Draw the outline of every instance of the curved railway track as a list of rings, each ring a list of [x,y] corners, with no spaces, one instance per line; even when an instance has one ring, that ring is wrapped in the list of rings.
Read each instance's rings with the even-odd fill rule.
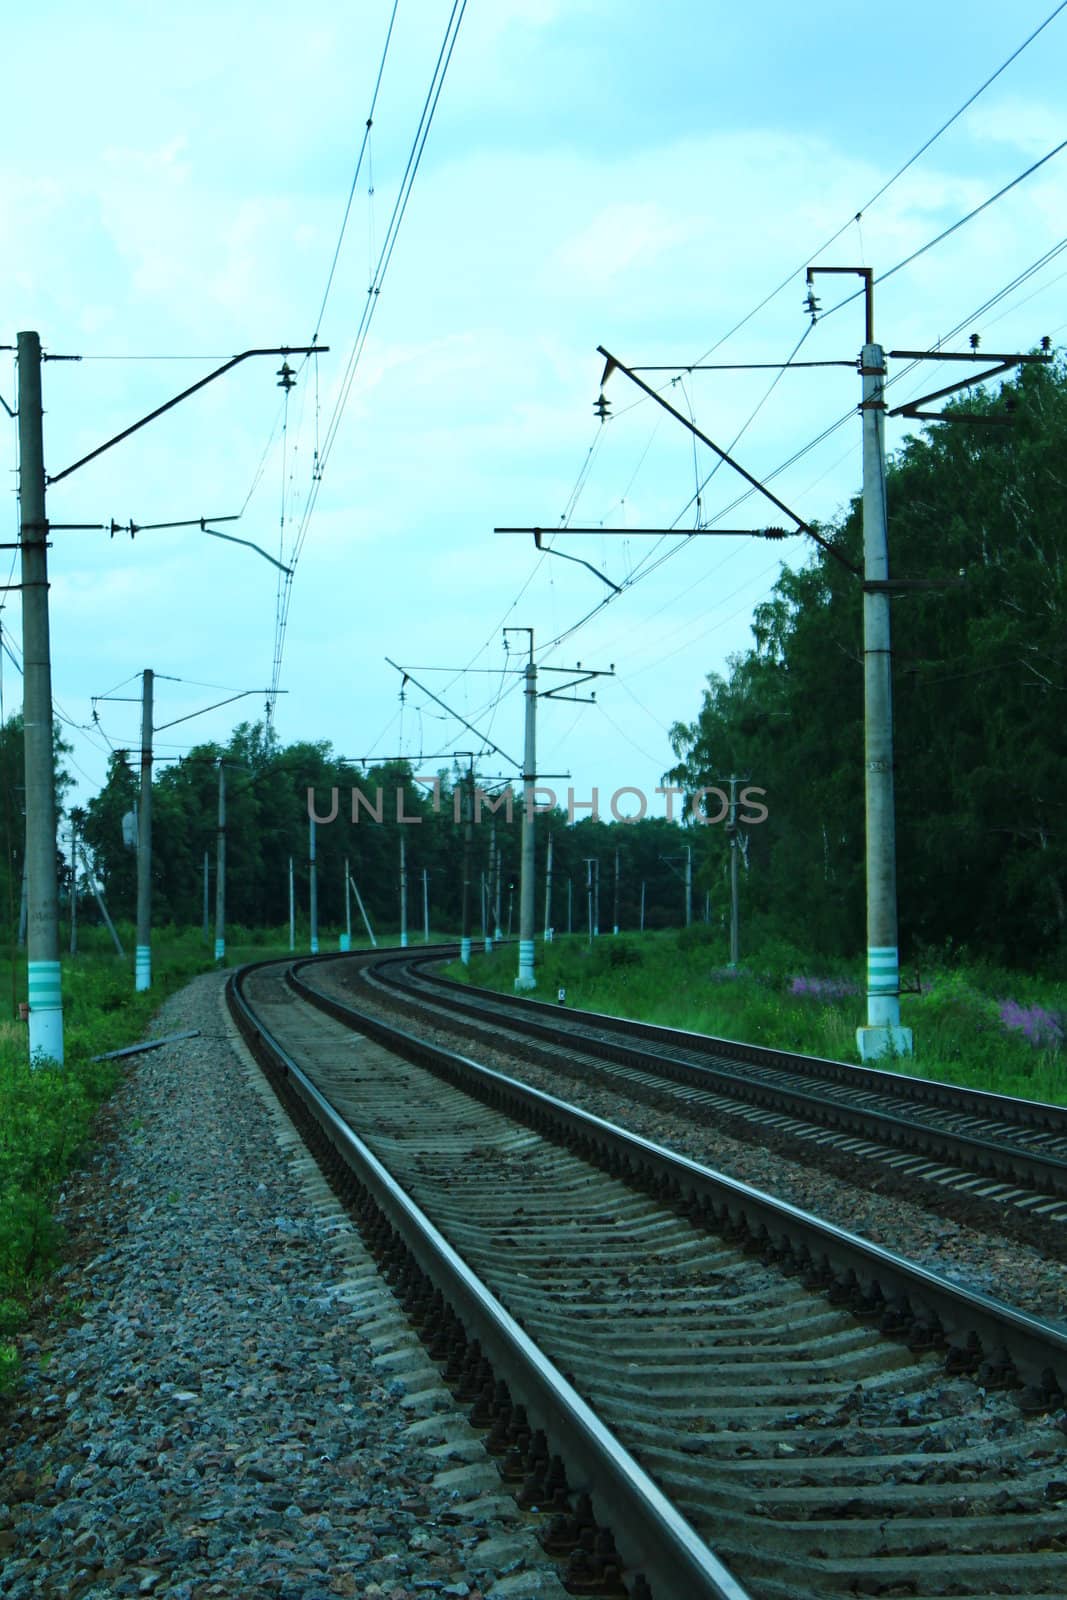
[[[769,1136],[808,1146],[820,1156],[838,1156],[881,1169],[901,1193],[918,1185],[939,1189],[947,1208],[963,1220],[994,1216],[1019,1238],[1039,1238],[1050,1253],[1067,1254],[1067,1107],[1027,1101],[910,1076],[741,1043],[470,988],[432,973],[433,957],[393,951],[351,968],[362,978],[398,994],[595,1063],[604,1080],[640,1098],[649,1094],[722,1119],[761,1140]]]
[[[1067,1336],[830,1226],[320,992],[314,963],[301,963],[283,986],[280,966],[246,969],[231,998],[248,1040],[320,1147],[432,1352],[441,1358],[526,1504],[554,1508],[545,1546],[566,1553],[572,1592],[682,1600],[851,1594],[1053,1597],[1067,1590],[1067,1546],[1061,1502],[1067,1495],[1062,1383],[1067,1377]]]

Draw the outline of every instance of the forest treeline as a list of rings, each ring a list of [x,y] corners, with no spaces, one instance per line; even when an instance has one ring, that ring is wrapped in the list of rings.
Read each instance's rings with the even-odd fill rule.
[[[959,950],[1012,966],[1059,970],[1067,950],[1065,710],[1067,691],[1067,369],[1061,364],[1028,367],[996,392],[976,392],[948,409],[1011,420],[933,424],[898,451],[886,474],[891,577],[934,581],[934,587],[901,593],[892,600],[895,760],[900,936],[904,958]],[[859,582],[831,555],[818,551],[798,570],[784,569],[770,599],[754,613],[752,648],[731,659],[727,674],[710,676],[697,717],[673,728],[674,780],[693,791],[713,775],[737,771],[767,789],[768,822],[747,832],[746,906],[763,924],[813,951],[856,955],[865,945],[862,600]],[[862,566],[862,517],[858,499],[836,525],[819,529],[851,562]],[[707,829],[705,872],[721,882],[727,853],[721,830]]]
[[[306,928],[309,902],[309,808],[316,814],[316,870],[320,926],[343,927],[345,861],[377,933],[394,934],[400,926],[400,842],[404,838],[409,930],[422,933],[424,870],[432,930],[460,928],[464,850],[463,770],[441,770],[434,784],[416,782],[409,762],[395,761],[365,767],[340,760],[326,742],[282,745],[259,725],[241,724],[224,747],[206,743],[162,770],[153,784],[153,910],[156,923],[196,924],[202,919],[205,854],[209,873],[209,917],[213,927],[220,760],[225,772],[227,921],[250,927],[282,927],[289,918],[289,861],[291,857],[298,919]],[[548,834],[553,840],[552,926],[583,931],[587,924],[587,858],[599,863],[599,926],[610,929],[615,912],[615,867],[617,851],[619,926],[638,927],[642,884],[646,885],[645,924],[652,929],[684,921],[683,852],[690,843],[677,824],[653,818],[626,828],[588,819],[569,827],[562,809],[537,815],[537,928],[543,927]],[[133,918],[136,900],[136,855],[124,841],[123,818],[137,809],[136,753],[115,751],[104,788],[88,805],[83,827],[114,917]],[[479,816],[471,831],[471,917],[474,934],[480,933],[482,878],[490,873],[491,844],[501,851],[501,927],[517,935],[522,802],[516,785],[509,809],[499,783],[477,789]],[[363,932],[355,898],[349,904],[354,935]]]
[[[958,952],[1057,975],[1067,956],[1064,709],[1067,692],[1067,370],[1060,364],[1024,367],[1017,380],[949,407],[1011,421],[934,424],[898,451],[886,474],[891,574],[932,585],[899,593],[892,605],[900,943],[905,960]],[[815,547],[800,567],[784,568],[769,600],[754,612],[752,646],[708,678],[702,705],[671,729],[676,762],[668,778],[690,794],[733,773],[765,792],[766,821],[742,827],[742,952],[778,936],[813,954],[856,958],[864,948],[863,644],[861,583],[832,555]],[[406,839],[409,928],[421,928],[423,870],[427,871],[432,928],[459,929],[464,830],[453,819],[458,770],[440,772],[437,799],[403,761],[367,768],[344,762],[323,741],[282,745],[259,724],[241,724],[225,745],[205,744],[158,770],[153,785],[154,921],[197,926],[202,917],[205,852],[213,916],[219,763],[227,775],[227,920],[249,927],[280,927],[287,921],[289,859],[293,858],[298,914],[305,924],[308,901],[308,790],[323,817],[338,790],[338,816],[317,829],[320,923],[341,926],[346,858],[377,931],[399,928],[399,843]],[[644,883],[646,927],[678,926],[684,919],[684,857],[692,850],[694,921],[703,917],[707,891],[714,925],[727,917],[729,844],[726,827],[693,827],[651,818],[628,826],[587,818],[574,825],[558,810],[537,817],[537,926],[542,926],[548,836],[554,852],[553,926],[573,930],[585,930],[587,859],[599,861],[601,931],[614,925],[617,852],[619,925],[636,929]],[[138,752],[114,752],[105,784],[79,818],[114,917],[134,917],[136,857],[123,839],[123,817],[137,805]],[[16,717],[0,728],[0,795],[6,839],[0,901],[17,918],[22,852],[22,726]],[[521,800],[516,784],[511,823],[498,814],[495,838],[503,850],[502,919],[517,933]],[[819,528],[831,548],[862,566],[862,517],[858,498],[837,523]],[[478,934],[480,877],[489,869],[491,818],[484,814],[474,832],[472,922]],[[380,823],[361,805],[359,823],[351,822],[352,788],[384,797]],[[57,793],[62,808],[70,782],[57,727]],[[58,863],[66,896],[71,874],[65,848]],[[83,871],[79,874],[82,903],[93,916]]]

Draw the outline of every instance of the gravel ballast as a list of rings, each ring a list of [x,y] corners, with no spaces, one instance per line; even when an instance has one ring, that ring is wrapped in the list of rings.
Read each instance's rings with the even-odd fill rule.
[[[166,1600],[332,1600],[403,1600],[442,1595],[490,1600],[561,1600],[565,1592],[531,1525],[501,1490],[498,1475],[393,1301],[363,1246],[232,1030],[223,1005],[221,976],[199,978],[162,1007],[154,1032],[199,1028],[202,1035],[134,1059],[108,1113],[112,1134],[70,1186],[61,1207],[71,1241],[70,1260],[51,1289],[52,1321],[22,1342],[24,1377],[0,1417],[0,1596],[97,1600],[146,1594]]]

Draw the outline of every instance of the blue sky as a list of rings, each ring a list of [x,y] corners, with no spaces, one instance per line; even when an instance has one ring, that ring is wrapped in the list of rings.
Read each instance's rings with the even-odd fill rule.
[[[309,524],[292,589],[276,723],[281,739],[324,738],[349,756],[466,750],[471,737],[410,686],[402,706],[391,655],[518,757],[523,713],[517,691],[481,717],[502,686],[501,625],[531,626],[546,645],[609,593],[593,574],[491,532],[495,524],[556,526],[587,466],[572,521],[614,529],[674,523],[712,459],[618,374],[607,389],[615,417],[601,430],[594,417],[603,343],[629,362],[694,362],[837,231],[1053,10],[1053,0],[1008,7],[986,0],[893,6],[614,0],[469,0],[428,144]],[[392,3],[189,6],[166,18],[132,5],[41,4],[6,27],[8,137],[0,154],[1,344],[33,327],[49,352],[86,358],[44,368],[46,465],[53,474],[241,348],[309,342],[324,293]],[[49,492],[53,521],[151,521],[245,512],[232,531],[289,557],[310,487],[317,428],[322,443],[452,2],[400,0],[375,122],[319,337],[330,347],[290,395],[283,445],[275,360],[248,363]],[[252,553],[186,530],[124,537],[56,531],[51,552],[54,694],[69,724],[83,797],[103,780],[110,743],[137,744],[136,708],[106,703],[94,728],[90,700],[150,665],[159,675],[156,723],[171,721],[232,690],[266,687],[272,674],[275,570]],[[669,724],[697,715],[704,677],[749,643],[750,614],[803,544],[695,539],[543,659],[617,667],[594,707],[542,703],[538,764],[604,796],[623,783],[652,790],[670,761]],[[1067,10],[819,261],[888,270],[1060,142]],[[1059,241],[1067,198],[1067,151],[982,216],[877,290],[877,332],[887,347],[928,347]],[[769,373],[697,374],[668,393],[726,446],[764,400],[735,450],[752,472],[767,474],[855,405],[857,377],[833,370],[785,376],[766,400]],[[859,486],[859,424],[854,418],[773,484],[805,518],[831,518]],[[1067,327],[1060,257],[974,325],[988,348],[1025,349]],[[803,273],[715,353],[718,361],[782,361],[805,331]],[[624,584],[652,542],[607,535],[558,543]],[[810,332],[803,357],[853,359],[863,338],[859,306],[850,306]],[[167,757],[263,710],[260,696],[158,735]],[[727,508],[741,487],[721,471],[703,493],[706,516]],[[16,655],[22,631],[14,592],[0,619]],[[750,501],[725,517],[726,525],[759,526],[765,519]],[[943,381],[930,366],[901,387],[901,399]],[[3,660],[5,711],[20,703],[16,669]],[[0,361],[0,396],[13,403],[16,377],[8,354]],[[8,474],[6,525],[17,533],[14,470]]]

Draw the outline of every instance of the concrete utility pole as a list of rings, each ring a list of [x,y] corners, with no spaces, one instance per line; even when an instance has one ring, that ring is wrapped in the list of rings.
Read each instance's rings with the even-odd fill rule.
[[[488,891],[486,875],[483,870],[480,874],[479,900],[481,935],[485,952],[490,953],[492,946],[492,941],[488,929]]]
[[[897,921],[890,622],[890,594],[884,586],[889,582],[885,477],[884,417],[885,356],[883,348],[873,341],[872,317],[868,298],[868,330],[861,357],[863,457],[865,768],[867,927],[867,1025],[857,1030],[857,1045],[862,1060],[875,1059],[889,1051],[911,1054],[912,1030],[900,1028],[900,989]]]
[[[430,926],[428,892],[428,869],[422,868],[422,875],[423,912],[424,932],[424,942],[430,943]]]
[[[56,824],[48,590],[40,339],[36,332],[21,332],[17,335],[19,486],[24,673],[23,678],[24,760],[25,770],[29,1048],[31,1064],[64,1061],[64,1047],[56,859]]]
[[[291,952],[295,950],[295,894],[293,857],[290,855],[288,865],[289,926],[289,948]]]
[[[473,763],[467,777],[464,781],[462,798],[464,822],[462,869],[461,923],[460,960],[465,965],[469,965],[471,956],[471,874],[473,794]]]
[[[738,861],[740,842],[737,823],[737,785],[740,780],[732,774],[728,780],[730,787],[729,811],[727,828],[730,850],[730,883],[731,903],[729,968],[736,968],[739,962],[739,894]]]
[[[344,864],[344,895],[345,917],[345,931],[340,940],[340,948],[342,952],[348,952],[351,947],[351,899],[349,862],[346,857]]]
[[[552,882],[553,860],[553,837],[550,831],[547,842],[545,902],[544,925],[544,937],[546,941],[552,937]]]
[[[309,876],[310,898],[310,953],[315,956],[319,951],[318,931],[318,905],[315,819],[312,815],[309,819]]]
[[[619,851],[617,847],[614,854],[613,901],[613,934],[618,936],[619,930],[619,881],[620,877],[619,866]]]
[[[400,838],[400,944],[402,948],[408,947],[407,914],[407,887],[406,842],[405,835],[401,831]],[[483,929],[484,927],[484,903],[483,905]]]
[[[485,945],[486,954],[491,952],[495,937],[499,938],[498,919],[495,910],[494,890],[497,870],[496,849],[496,827],[494,819],[490,826],[490,837],[488,859],[487,902],[487,919]]]
[[[529,656],[525,671],[525,730],[523,788],[522,848],[520,884],[518,973],[513,986],[519,990],[530,990],[536,987],[535,963],[535,820],[533,809],[536,778],[536,737],[537,671],[533,656],[533,629],[529,633]]]
[[[210,937],[209,882],[209,852],[205,850],[203,856],[203,940],[208,943]]]
[[[583,858],[587,868],[587,919],[589,944],[592,946],[594,935],[593,902],[593,858]]]
[[[599,937],[600,888],[599,856],[594,861],[594,912],[593,929],[594,937]]]
[[[216,875],[214,960],[219,963],[225,959],[225,912],[226,807],[225,766],[224,758],[219,757]]]
[[[498,845],[495,852],[495,895],[493,915],[495,940],[499,942],[503,938],[502,907],[503,852],[502,845]]]
[[[152,842],[151,838],[153,735],[153,691],[154,675],[151,669],[144,669],[142,692],[142,730],[137,847],[137,921],[135,955],[135,990],[144,991],[151,987]]]

